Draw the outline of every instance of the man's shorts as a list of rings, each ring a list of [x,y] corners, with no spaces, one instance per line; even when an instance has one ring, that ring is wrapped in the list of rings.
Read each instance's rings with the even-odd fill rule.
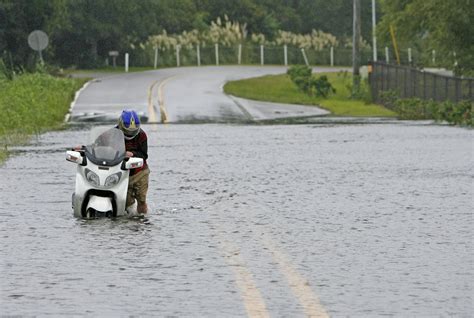
[[[133,204],[135,199],[140,203],[146,203],[146,197],[148,189],[149,176],[150,172],[149,168],[145,168],[147,169],[142,170],[136,174],[130,177],[129,182],[126,203],[127,207]]]

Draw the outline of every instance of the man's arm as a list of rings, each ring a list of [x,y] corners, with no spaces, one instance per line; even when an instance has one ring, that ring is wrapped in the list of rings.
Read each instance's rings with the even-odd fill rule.
[[[145,160],[148,159],[148,154],[147,135],[144,133],[139,135],[139,142],[138,149],[132,151],[134,157],[136,157],[141,158]]]

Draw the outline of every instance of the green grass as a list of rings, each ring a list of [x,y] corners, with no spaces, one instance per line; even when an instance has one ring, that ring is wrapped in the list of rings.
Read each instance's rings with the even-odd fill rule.
[[[0,113],[2,116],[0,123],[0,162],[6,158],[8,154],[8,147],[21,144],[27,141],[31,135],[43,133],[43,132],[62,128],[64,124],[64,116],[68,112],[70,105],[75,93],[88,79],[79,79],[59,78],[44,74],[36,73],[34,74],[24,74],[16,77],[11,81],[0,78]]]
[[[395,113],[379,105],[365,102],[361,100],[355,100],[350,98],[350,90],[351,76],[346,73],[318,73],[317,76],[326,75],[333,86],[336,90],[336,93],[331,95],[326,99],[318,97],[312,97],[300,91],[296,85],[291,80],[288,75],[272,75],[249,79],[229,82],[224,86],[225,93],[244,98],[272,102],[318,106],[328,110],[335,116],[376,117],[396,117]],[[366,91],[368,87],[363,87]]]

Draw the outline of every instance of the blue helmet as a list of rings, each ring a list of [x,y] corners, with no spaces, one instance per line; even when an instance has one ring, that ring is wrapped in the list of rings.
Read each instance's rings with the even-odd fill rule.
[[[124,109],[126,110],[123,110],[121,115],[119,119],[118,128],[123,131],[125,138],[129,140],[134,138],[139,133],[140,129],[140,121],[139,117],[135,111],[134,110],[130,110]]]

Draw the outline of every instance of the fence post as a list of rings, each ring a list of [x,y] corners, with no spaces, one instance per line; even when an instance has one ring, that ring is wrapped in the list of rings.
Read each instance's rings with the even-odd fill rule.
[[[445,100],[448,99],[449,93],[449,81],[448,77],[445,77],[445,94],[444,98]]]
[[[219,47],[217,43],[215,45],[215,54],[216,62],[216,66],[219,66]]]
[[[459,78],[455,78],[455,102],[458,102],[462,100],[461,84],[462,84],[461,80]]]
[[[422,73],[423,71],[423,99],[426,99],[426,73],[423,69]]]
[[[288,66],[288,58],[287,45],[284,45],[284,65],[287,66]]]
[[[155,47],[154,63],[154,69],[156,69],[158,64],[158,47]]]
[[[388,64],[386,65],[385,66],[386,71],[387,75],[386,88],[386,90],[390,90],[391,89],[390,84],[391,80],[390,82],[390,69]]]
[[[386,62],[388,65],[389,61],[389,51],[388,47],[385,47],[385,56]]]
[[[176,61],[177,67],[180,67],[180,45],[176,45],[176,49],[175,47],[176,53]]]
[[[474,80],[469,80],[469,96],[471,100],[474,100],[473,92],[473,88]]]
[[[408,61],[411,66],[412,63],[412,49],[410,48],[408,48]]]
[[[384,74],[384,65],[382,64],[378,65],[380,66],[380,74],[381,84],[380,91],[384,91],[384,85],[385,81]]]
[[[435,65],[436,63],[436,50],[432,50],[432,64]]]
[[[411,70],[411,71],[413,79],[413,97],[417,97],[418,85],[418,72],[412,69]]]
[[[404,72],[404,97],[407,98],[408,93],[407,89],[408,91],[408,70],[407,68],[403,68]]]
[[[238,65],[241,65],[242,51],[242,44],[239,44],[238,49]]]
[[[397,66],[395,66],[395,89],[399,88],[398,87],[398,86],[399,80],[398,82],[399,76],[399,67]],[[401,90],[399,93],[401,94]]]
[[[369,62],[371,72],[369,72],[369,76],[371,91],[372,98],[374,102],[377,102],[378,100],[378,77],[376,71],[377,67],[376,65],[376,61],[371,61],[373,62]]]
[[[334,66],[334,48],[335,47],[331,46],[330,51],[330,65],[333,66]]]
[[[262,45],[260,45],[260,55],[261,65],[264,65],[264,46]]]
[[[309,66],[309,64],[304,48],[301,48],[301,50],[306,66],[310,67]]]
[[[201,62],[200,49],[200,45],[197,45],[197,65],[200,66],[201,66]]]
[[[125,53],[125,72],[128,72],[129,70],[129,53]]]

